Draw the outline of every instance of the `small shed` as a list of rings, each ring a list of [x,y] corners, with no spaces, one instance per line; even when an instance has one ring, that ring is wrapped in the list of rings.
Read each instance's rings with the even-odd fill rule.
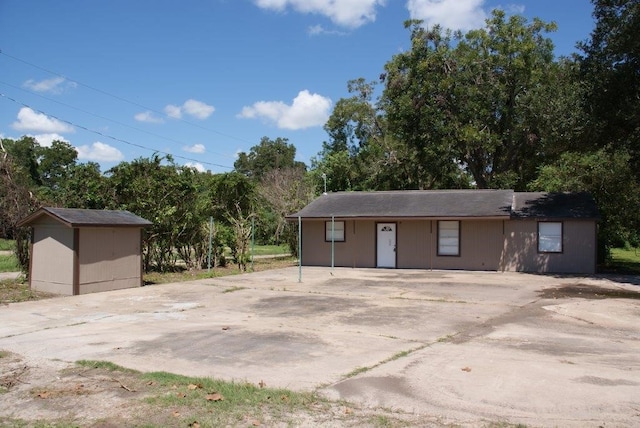
[[[142,250],[142,230],[152,223],[128,211],[114,210],[99,210],[56,208],[44,207],[19,222],[18,226],[32,227],[29,278],[30,287],[34,290],[64,295],[75,295],[143,286]]]

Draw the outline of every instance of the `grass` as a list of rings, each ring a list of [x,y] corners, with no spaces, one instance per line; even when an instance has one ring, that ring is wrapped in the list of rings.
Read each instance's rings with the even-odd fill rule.
[[[611,251],[611,260],[607,266],[607,271],[624,274],[640,274],[640,248],[613,248]]]
[[[255,245],[253,254],[257,256],[268,255],[284,255],[289,254],[289,249],[287,245]]]
[[[20,268],[17,259],[14,254],[5,255],[0,253],[0,272],[19,272]]]
[[[10,251],[14,250],[15,246],[15,241],[2,238],[0,238],[0,251]]]
[[[348,426],[398,427],[410,425],[397,414],[382,410],[372,415],[368,412],[360,412],[349,403],[328,400],[315,392],[297,392],[280,388],[271,388],[262,382],[256,384],[235,381],[231,382],[210,378],[184,376],[166,372],[154,372],[144,373],[128,369],[107,361],[82,360],[75,363],[80,367],[94,371],[82,373],[87,378],[109,378],[116,381],[136,394],[139,406],[135,414],[124,420],[117,415],[101,421],[107,426],[112,426],[112,421],[129,426],[162,427],[166,426],[197,427],[204,428],[224,426],[288,426],[311,425],[328,421],[341,425],[340,421],[347,421]],[[42,426],[65,426],[66,421],[56,425],[57,421],[48,421]],[[73,420],[80,427],[82,421]]]

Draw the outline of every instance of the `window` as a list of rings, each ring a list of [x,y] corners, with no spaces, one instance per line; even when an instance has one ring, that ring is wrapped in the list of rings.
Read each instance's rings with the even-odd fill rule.
[[[325,224],[325,239],[328,243],[332,241],[332,229],[333,231],[333,242],[345,242],[345,221],[326,221]],[[331,228],[333,224],[333,229]]]
[[[562,253],[562,222],[538,222],[538,251],[545,253]]]
[[[438,255],[443,256],[459,256],[460,252],[459,251],[460,223],[459,221],[438,221]]]

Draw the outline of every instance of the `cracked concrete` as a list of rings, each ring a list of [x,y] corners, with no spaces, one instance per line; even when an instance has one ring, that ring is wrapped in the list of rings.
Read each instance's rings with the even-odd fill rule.
[[[106,360],[141,371],[163,370],[181,374],[239,380],[301,390],[317,390],[331,398],[352,400],[366,406],[396,409],[424,416],[424,420],[472,427],[493,421],[542,426],[640,426],[640,299],[640,280],[636,277],[581,277],[485,272],[304,268],[302,282],[298,282],[298,268],[289,269],[14,304],[0,308],[0,349],[20,354],[31,364],[47,361]]]

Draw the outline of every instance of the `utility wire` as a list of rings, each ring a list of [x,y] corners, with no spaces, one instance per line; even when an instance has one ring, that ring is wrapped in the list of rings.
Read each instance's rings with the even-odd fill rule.
[[[118,100],[152,112],[160,115],[165,117],[165,113],[143,105],[134,101],[115,95],[100,89],[83,83],[59,73],[37,65],[6,53],[0,49],[0,54],[15,61],[17,61],[37,69],[62,78],[83,87],[107,96]],[[214,130],[203,126],[196,123],[185,120],[179,117],[178,120],[184,123],[218,135],[233,139],[244,143],[253,144],[250,141]]]
[[[99,115],[88,111],[62,102],[25,89],[0,80],[0,83],[10,87],[39,97],[58,104],[89,115],[101,119],[114,123],[127,128],[132,129],[145,134],[179,144],[185,146],[189,146],[186,143],[164,136],[148,131]],[[232,158],[231,156],[215,152],[210,152],[210,153],[225,157]]]
[[[34,108],[3,93],[0,93],[0,97],[7,99],[17,104],[30,109],[36,112],[55,119],[59,121],[70,125],[115,141],[146,150],[166,155],[183,160],[196,162],[201,164],[219,167],[227,169],[234,169],[228,166],[204,161],[197,159],[181,156],[155,149],[112,136],[104,133],[72,122],[55,116]]]

